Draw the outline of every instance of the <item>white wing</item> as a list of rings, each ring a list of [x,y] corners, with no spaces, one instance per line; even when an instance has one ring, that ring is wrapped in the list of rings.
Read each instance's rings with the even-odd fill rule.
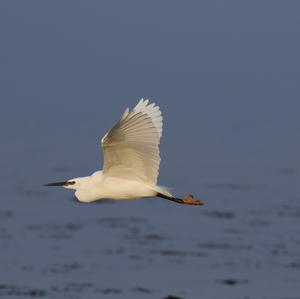
[[[156,184],[159,168],[160,160],[159,149],[158,147],[162,133],[162,117],[160,109],[153,103],[149,104],[149,100],[145,100],[141,99],[135,107],[131,111],[127,108],[124,112],[121,118],[115,125],[101,140],[104,154],[104,160],[103,171],[104,175],[127,179],[131,179],[149,183]]]

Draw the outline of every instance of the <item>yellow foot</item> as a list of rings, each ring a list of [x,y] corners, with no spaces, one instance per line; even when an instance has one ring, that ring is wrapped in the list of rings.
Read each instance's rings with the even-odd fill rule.
[[[187,194],[182,198],[182,202],[183,204],[198,205],[203,205],[204,203],[200,200],[194,199],[192,194]]]

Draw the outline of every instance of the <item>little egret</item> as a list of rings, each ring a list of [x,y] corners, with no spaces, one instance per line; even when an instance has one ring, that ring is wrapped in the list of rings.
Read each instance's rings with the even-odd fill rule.
[[[106,198],[118,200],[127,199],[133,199],[149,197],[159,197],[182,204],[203,205],[202,201],[194,199],[191,194],[184,195],[183,199],[174,197],[166,187],[158,186],[157,181],[159,170],[160,159],[159,150],[159,145],[162,132],[163,121],[160,108],[148,100],[141,99],[138,103],[131,111],[127,108],[124,112],[119,121],[114,125],[112,129],[105,134],[101,141],[104,157],[103,170],[97,171],[91,175],[86,177],[80,177],[61,182],[49,183],[44,186],[62,186],[68,189],[74,189],[76,198],[82,202],[90,202]]]

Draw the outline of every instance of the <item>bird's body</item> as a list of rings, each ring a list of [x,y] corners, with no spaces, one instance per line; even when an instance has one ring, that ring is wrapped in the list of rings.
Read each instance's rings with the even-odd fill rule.
[[[123,199],[133,199],[158,196],[167,199],[180,203],[198,205],[202,204],[199,200],[195,200],[189,195],[182,199],[174,198],[167,188],[157,185],[157,179],[159,171],[160,158],[159,151],[159,146],[163,125],[161,112],[158,106],[148,100],[141,99],[138,103],[131,111],[127,108],[124,112],[120,120],[116,123],[112,129],[107,132],[101,140],[104,156],[103,170],[95,171],[91,176],[75,178],[67,181],[47,184],[47,186],[62,186],[66,188],[75,190],[75,195],[79,201],[86,202],[90,202],[106,198],[114,199],[118,200]]]
[[[128,199],[135,199],[147,197],[155,197],[158,193],[162,193],[168,196],[172,195],[163,187],[152,185],[134,180],[129,180],[121,178],[107,176],[103,175],[103,171],[98,171],[87,177],[77,178],[78,181],[81,186],[76,190],[75,195],[79,201],[84,202],[90,202],[98,200],[104,198],[108,198],[117,200]]]

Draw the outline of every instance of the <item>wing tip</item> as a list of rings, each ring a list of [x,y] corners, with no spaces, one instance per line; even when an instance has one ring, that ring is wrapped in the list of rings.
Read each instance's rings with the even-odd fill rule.
[[[137,110],[137,109],[139,110],[141,108],[156,108],[156,106],[159,111],[160,111],[160,107],[154,102],[152,101],[148,98],[141,98],[133,109]]]
[[[159,138],[161,137],[162,133],[163,123],[163,119],[162,114],[160,108],[155,102],[150,102],[152,101],[147,98],[141,98],[137,104],[133,109],[134,112],[140,112],[144,114],[146,114],[150,117],[158,132]]]

